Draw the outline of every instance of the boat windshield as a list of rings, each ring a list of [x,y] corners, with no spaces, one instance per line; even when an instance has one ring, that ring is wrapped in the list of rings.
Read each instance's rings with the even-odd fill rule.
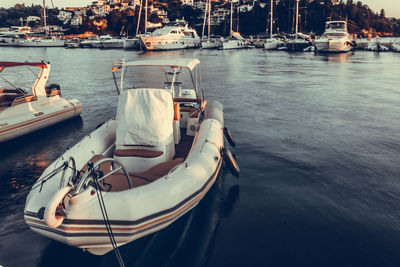
[[[177,30],[173,27],[167,27],[169,26],[159,29],[155,30],[152,34],[154,36],[159,36],[167,34],[169,34],[171,30],[175,30],[175,31]]]
[[[342,22],[332,22],[327,25],[327,29],[341,30],[345,30],[346,28],[346,24]]]
[[[146,88],[151,88],[164,89],[171,92],[174,97],[182,97],[183,90],[191,90],[197,97],[200,84],[200,79],[197,67],[191,71],[185,67],[177,67],[167,66],[152,65],[148,66],[130,66],[125,68],[125,70],[116,75],[123,75],[123,77],[114,76],[117,82],[120,79],[121,83],[117,88],[118,91],[131,89]]]

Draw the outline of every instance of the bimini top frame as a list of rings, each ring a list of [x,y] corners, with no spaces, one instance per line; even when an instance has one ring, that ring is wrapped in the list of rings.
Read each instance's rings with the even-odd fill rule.
[[[33,73],[36,78],[36,80],[32,88],[32,94],[36,97],[47,97],[45,86],[47,82],[49,76],[50,70],[50,64],[46,62],[43,61],[39,62],[10,62],[0,61],[0,73],[6,68],[15,67],[26,66],[29,70],[29,67],[37,67],[41,68],[40,73],[37,75]],[[14,87],[18,89],[18,88],[13,85],[2,77],[0,77],[2,79]]]
[[[125,62],[125,59],[121,59],[115,63],[112,69],[113,76],[116,87],[119,95],[124,89],[124,77],[126,69],[132,67],[141,67],[158,66],[163,71],[165,75],[170,77],[167,82],[170,86],[169,90],[174,94],[174,87],[177,83],[178,77],[181,72],[181,68],[185,68],[189,71],[194,90],[197,96],[201,94],[201,98],[203,97],[203,93],[200,89],[195,78],[193,73],[197,66],[201,61],[197,59],[172,59],[142,60]],[[117,81],[116,77],[114,73],[121,69],[120,87],[118,87]],[[179,97],[178,95],[173,97]]]

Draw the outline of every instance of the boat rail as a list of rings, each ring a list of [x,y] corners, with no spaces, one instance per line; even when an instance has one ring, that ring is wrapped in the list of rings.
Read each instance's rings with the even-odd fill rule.
[[[20,104],[27,103],[32,101],[36,101],[37,99],[38,98],[34,95],[23,95],[25,96],[20,96],[15,98],[11,105],[11,106],[15,106]]]

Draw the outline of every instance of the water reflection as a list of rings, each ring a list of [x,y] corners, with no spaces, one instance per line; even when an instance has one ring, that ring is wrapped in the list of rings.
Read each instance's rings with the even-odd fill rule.
[[[331,62],[336,62],[343,63],[349,60],[354,54],[354,52],[349,52],[345,53],[319,53],[315,55],[320,59],[324,61]]]

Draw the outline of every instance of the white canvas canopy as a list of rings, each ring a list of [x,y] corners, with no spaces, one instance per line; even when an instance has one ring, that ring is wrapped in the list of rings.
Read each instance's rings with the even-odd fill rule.
[[[158,146],[167,142],[173,135],[173,120],[174,112],[172,94],[162,89],[132,89],[123,91],[119,99],[117,115],[118,126],[116,132],[116,146],[126,145]]]

